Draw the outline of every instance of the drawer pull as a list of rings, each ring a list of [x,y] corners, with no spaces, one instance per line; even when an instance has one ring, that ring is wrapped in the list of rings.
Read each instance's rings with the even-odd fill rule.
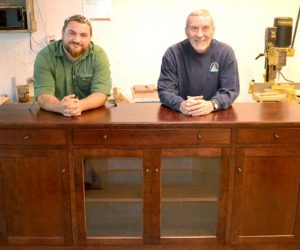
[[[31,138],[29,137],[31,136],[27,135],[22,138],[25,140],[27,140]]]
[[[107,135],[106,134],[102,136],[102,139],[105,140],[107,139]]]
[[[202,139],[202,135],[201,134],[197,134],[199,135],[197,136],[200,141]]]
[[[272,135],[274,136],[274,138],[278,140],[279,139],[279,135],[277,134]]]
[[[242,172],[242,168],[238,168],[237,170],[240,174]]]

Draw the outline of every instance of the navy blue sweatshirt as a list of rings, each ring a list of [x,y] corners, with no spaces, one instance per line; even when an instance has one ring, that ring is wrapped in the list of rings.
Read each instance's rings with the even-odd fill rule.
[[[232,104],[239,94],[239,79],[237,63],[234,52],[231,47],[226,44],[213,39],[208,50],[204,53],[199,53],[194,50],[188,39],[169,47],[163,56],[160,76],[158,82],[158,91],[161,102],[168,107],[175,110],[180,111],[180,106],[181,102],[187,99],[187,96],[198,96],[202,95],[205,100],[214,100],[218,105],[219,109],[226,109]]]

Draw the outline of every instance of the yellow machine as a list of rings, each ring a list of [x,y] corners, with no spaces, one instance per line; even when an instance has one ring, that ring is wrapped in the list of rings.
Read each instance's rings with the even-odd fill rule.
[[[262,56],[265,56],[265,64],[264,83],[256,83],[253,79],[249,85],[249,93],[252,94],[253,99],[259,102],[300,102],[300,83],[295,83],[285,78],[281,72],[281,70],[286,64],[287,57],[292,57],[296,53],[293,47],[296,35],[300,12],[300,7],[299,10],[296,25],[294,32],[293,39],[292,38],[292,18],[288,17],[278,17],[274,19],[274,27],[267,27],[265,35],[265,52],[258,55],[256,59]],[[276,78],[280,75],[288,82],[282,83],[276,82]]]

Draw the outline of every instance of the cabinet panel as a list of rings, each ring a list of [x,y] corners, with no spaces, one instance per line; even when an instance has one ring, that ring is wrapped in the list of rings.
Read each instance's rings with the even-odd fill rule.
[[[161,238],[166,239],[192,237],[195,239],[208,240],[217,239],[222,242],[224,240],[225,228],[224,221],[226,217],[226,204],[223,199],[228,196],[225,191],[227,188],[228,169],[229,165],[228,150],[224,150],[212,148],[200,149],[181,149],[182,153],[178,155],[178,149],[162,150],[161,169],[162,174],[161,187],[162,191],[161,198]]]
[[[86,157],[84,161],[85,174],[84,178],[85,190],[85,207],[86,221],[87,237],[142,237],[142,159],[133,157]]]
[[[232,239],[235,242],[263,242],[292,241],[300,239],[300,227],[299,223],[300,219],[300,209],[299,205],[300,199],[300,154],[298,148],[290,148],[283,150],[276,148],[247,148],[237,150],[238,159],[236,163],[233,220],[232,226],[233,230]]]
[[[186,157],[174,157],[172,158],[162,158],[162,236],[200,236],[216,236],[217,228],[217,214],[219,193],[220,173],[220,158],[208,157],[210,158]]]
[[[198,149],[155,149],[133,150],[113,149],[109,150],[93,149],[74,149],[76,168],[76,189],[77,214],[80,245],[105,244],[118,244],[126,238],[128,244],[133,241],[148,244],[159,244],[162,240],[183,239],[191,236],[200,241],[213,240],[224,241],[225,229],[228,172],[229,162],[229,149],[208,148]],[[87,171],[89,166],[94,166],[93,184],[88,186],[90,173]]]
[[[66,145],[67,140],[66,137],[66,130],[62,129],[0,129],[0,144],[5,145]]]
[[[0,149],[0,179],[1,183],[0,196],[1,205],[0,214],[1,221],[0,226],[0,240],[2,244],[15,245],[55,245],[72,244],[72,239],[69,184],[68,179],[68,169],[67,152],[64,150],[46,149],[42,150],[16,149]]]
[[[118,244],[125,238],[130,242],[139,239],[142,243],[143,231],[143,168],[142,153],[139,151],[109,150],[75,150],[75,156],[76,190],[77,215],[79,230],[79,239],[81,245],[97,244],[105,244],[105,242],[110,242],[110,244]]]
[[[207,143],[227,144],[230,143],[231,136],[230,129],[204,129],[194,130],[190,129],[182,130],[157,130],[153,129],[141,130],[127,129],[117,130],[89,129],[74,129],[73,134],[73,143],[77,145],[90,145],[92,144],[126,146],[130,145],[134,146],[145,145],[158,145],[162,146],[169,145],[175,146],[176,145],[197,145]]]
[[[238,129],[237,142],[241,144],[299,144],[300,142],[300,129],[298,128],[268,128],[252,129],[249,128],[245,129]]]

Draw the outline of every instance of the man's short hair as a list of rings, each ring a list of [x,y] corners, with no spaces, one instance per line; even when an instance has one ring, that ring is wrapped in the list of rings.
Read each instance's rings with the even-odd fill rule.
[[[70,21],[75,21],[79,23],[88,24],[88,25],[90,28],[90,33],[92,37],[92,26],[91,21],[87,18],[81,15],[74,15],[69,17],[64,21],[64,24],[62,30],[64,33],[66,28],[66,27]]]
[[[204,9],[200,9],[195,11],[194,11],[189,14],[186,20],[186,28],[188,28],[189,24],[189,17],[193,16],[197,16],[208,17],[210,20],[211,27],[212,27],[214,31],[215,28],[214,21],[212,17],[212,16],[208,10]]]

